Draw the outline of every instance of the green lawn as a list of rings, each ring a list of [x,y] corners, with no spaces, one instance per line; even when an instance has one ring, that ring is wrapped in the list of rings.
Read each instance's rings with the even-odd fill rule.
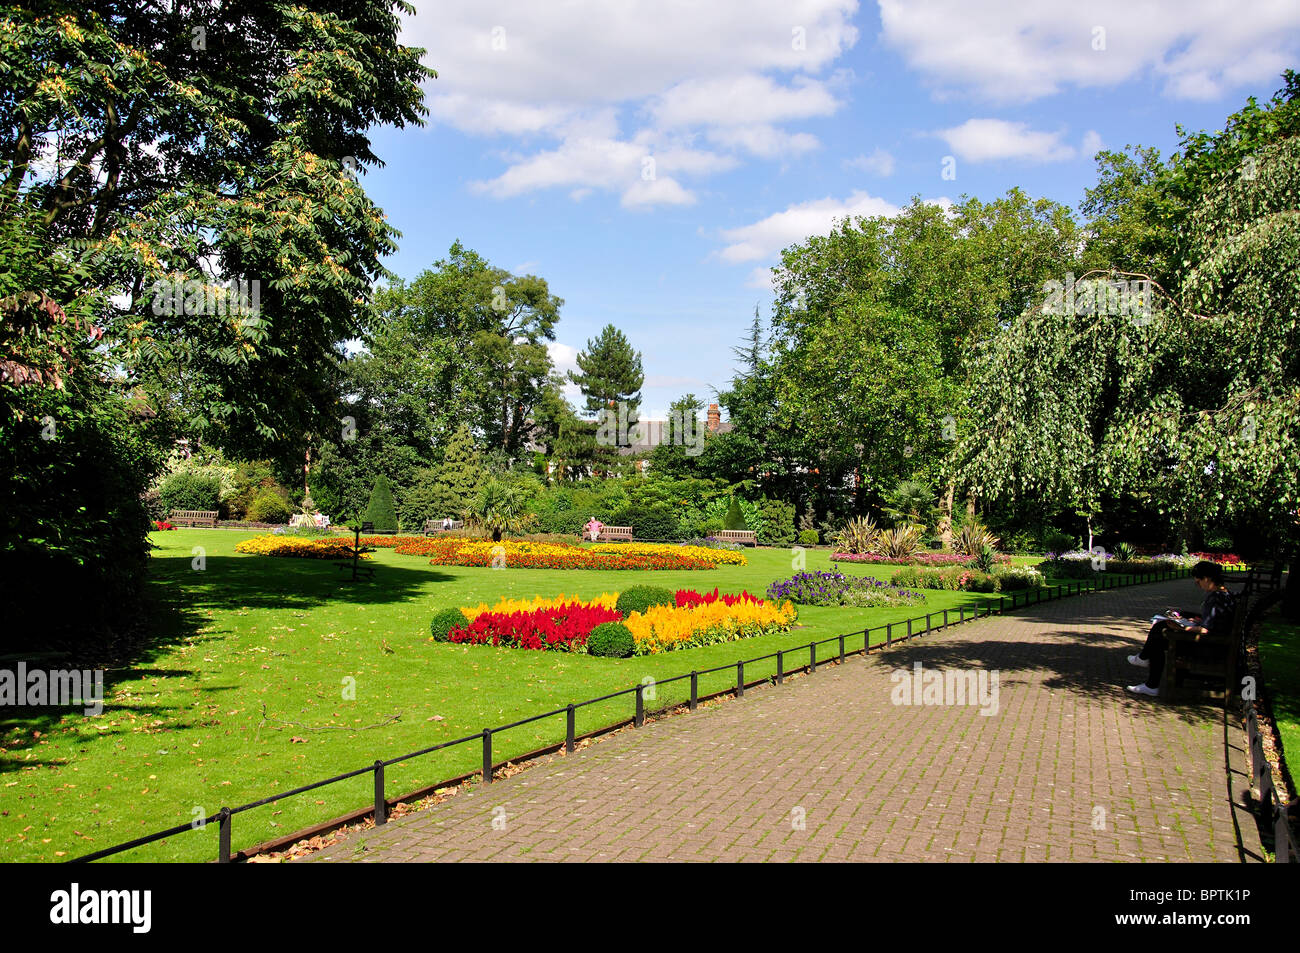
[[[1284,622],[1275,608],[1261,627],[1258,644],[1260,653],[1264,684],[1271,695],[1273,711],[1293,782],[1300,762],[1300,625]]]
[[[374,554],[377,574],[372,582],[345,583],[331,562],[237,555],[233,546],[253,533],[205,530],[156,533],[151,585],[161,609],[151,624],[154,645],[122,669],[107,674],[105,714],[95,718],[55,712],[5,722],[0,737],[0,860],[54,862],[195,819],[198,811],[234,805],[576,701],[630,687],[648,676],[659,679],[922,613],[983,604],[997,596],[930,591],[924,608],[872,609],[802,608],[797,628],[789,633],[648,657],[612,660],[580,655],[431,643],[427,620],[438,609],[536,593],[592,596],[636,583],[762,594],[771,581],[792,575],[789,550],[750,550],[748,566],[693,572],[608,572],[440,567],[384,549]],[[370,775],[238,815],[233,825],[235,850],[363,806],[373,799]],[[474,770],[480,765],[480,746],[471,743],[386,769],[389,796]],[[216,855],[216,825],[120,855],[128,860],[210,860]],[[511,730],[494,739],[497,761],[563,739],[563,717]],[[579,711],[579,734],[630,716],[633,698],[628,696]],[[688,683],[660,687],[651,708],[686,698]],[[700,679],[701,694],[734,685],[734,671]],[[808,569],[829,568],[829,552],[807,552]],[[887,577],[894,567],[852,566],[846,571]],[[194,546],[205,548],[206,569],[192,569]],[[747,668],[748,678],[775,672],[770,662]],[[355,700],[344,699],[344,682],[355,679]],[[807,662],[805,652],[790,656],[787,668]]]

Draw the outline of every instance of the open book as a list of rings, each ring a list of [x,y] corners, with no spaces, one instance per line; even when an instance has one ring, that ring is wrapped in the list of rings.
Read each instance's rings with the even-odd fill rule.
[[[1166,610],[1166,614],[1159,614],[1152,617],[1151,622],[1153,623],[1164,621],[1169,621],[1174,623],[1185,629],[1201,626],[1201,620],[1198,618],[1189,618],[1184,616],[1176,610]]]

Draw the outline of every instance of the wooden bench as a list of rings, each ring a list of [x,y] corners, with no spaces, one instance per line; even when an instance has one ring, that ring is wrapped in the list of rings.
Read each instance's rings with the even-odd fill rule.
[[[216,528],[218,524],[218,511],[188,510],[172,510],[168,521],[177,526],[200,526]]]
[[[424,535],[433,535],[444,531],[443,520],[429,520],[425,523],[422,531]],[[463,521],[456,520],[451,523],[450,530],[458,530],[463,528]]]
[[[1196,678],[1211,680],[1222,685],[1226,700],[1237,688],[1236,676],[1252,598],[1244,592],[1236,597],[1232,627],[1227,635],[1219,635],[1172,630],[1165,632],[1167,643],[1165,666],[1158,691],[1161,699],[1167,701],[1175,700],[1181,693],[1180,676],[1190,675]]]
[[[1282,561],[1275,561],[1270,568],[1253,567],[1246,571],[1245,594],[1254,594],[1264,591],[1272,591],[1280,587],[1283,567]]]
[[[723,541],[732,542],[756,546],[756,535],[753,531],[745,530],[721,530],[714,534],[715,538]]]
[[[633,541],[633,528],[629,526],[603,526],[597,537],[597,542]],[[578,535],[580,540],[590,541],[590,534],[584,531]]]

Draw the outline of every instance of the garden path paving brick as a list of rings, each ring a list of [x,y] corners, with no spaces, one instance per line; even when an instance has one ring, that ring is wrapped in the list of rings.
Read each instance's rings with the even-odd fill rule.
[[[376,829],[360,832],[303,859],[317,862],[485,860],[632,861],[786,860],[807,861],[1239,861],[1258,851],[1253,829],[1242,849],[1229,798],[1222,709],[1209,703],[1171,705],[1127,695],[1140,672],[1125,661],[1146,635],[1142,619],[1188,593],[1186,580],[1118,589],[1045,603],[1011,615],[972,622],[841,665],[821,664],[816,673],[607,737],[570,755],[558,756]],[[919,662],[927,669],[983,668],[1000,673],[998,713],[981,716],[978,705],[893,705],[891,674]],[[492,829],[493,808],[505,810],[505,830]]]

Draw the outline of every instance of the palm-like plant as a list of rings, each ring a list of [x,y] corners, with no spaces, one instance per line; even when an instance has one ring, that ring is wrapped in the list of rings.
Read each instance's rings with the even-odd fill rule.
[[[955,550],[960,554],[973,557],[977,556],[986,548],[996,551],[1000,539],[979,523],[972,521],[962,527],[953,544]]]
[[[525,528],[531,518],[528,509],[531,495],[525,486],[506,482],[496,479],[488,479],[479,489],[471,505],[469,513],[470,521],[490,533],[494,542],[500,542],[504,533],[516,533]]]
[[[921,547],[922,527],[914,525],[906,525],[880,532],[873,550],[878,556],[894,559],[905,559],[915,554]]]
[[[839,552],[855,554],[864,554],[872,551],[880,534],[879,530],[874,521],[868,518],[851,519],[840,532],[836,534],[833,543]]]
[[[897,484],[893,491],[886,495],[885,503],[881,508],[884,513],[898,524],[929,525],[935,514],[934,493],[930,486],[920,481],[906,480]]]

